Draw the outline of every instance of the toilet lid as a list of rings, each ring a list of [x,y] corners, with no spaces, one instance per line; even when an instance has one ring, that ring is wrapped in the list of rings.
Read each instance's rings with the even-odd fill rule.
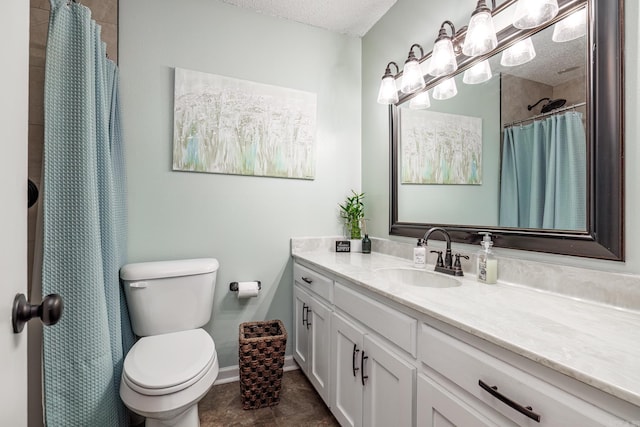
[[[145,394],[164,394],[181,390],[195,382],[203,376],[214,361],[216,356],[214,343],[210,335],[202,329],[191,330],[141,338],[132,348],[127,355],[124,362],[124,378],[133,389]]]

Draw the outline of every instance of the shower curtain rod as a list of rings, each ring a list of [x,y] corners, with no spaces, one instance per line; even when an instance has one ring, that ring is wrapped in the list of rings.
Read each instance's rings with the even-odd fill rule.
[[[560,108],[549,112],[540,114],[532,117],[520,120],[515,121],[504,125],[503,128],[509,127],[526,122],[531,120],[534,121],[537,119],[547,116],[554,115],[561,112],[568,110],[577,108],[586,105],[586,102],[583,102],[575,104],[569,106]]]

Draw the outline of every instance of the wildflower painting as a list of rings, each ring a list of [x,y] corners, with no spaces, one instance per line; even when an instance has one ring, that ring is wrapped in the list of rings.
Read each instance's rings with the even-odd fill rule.
[[[401,172],[403,184],[482,184],[482,118],[420,110],[411,110],[407,108],[399,108],[400,124]]]
[[[175,68],[173,160],[173,170],[304,179],[315,179],[316,99],[316,94],[185,69]]]

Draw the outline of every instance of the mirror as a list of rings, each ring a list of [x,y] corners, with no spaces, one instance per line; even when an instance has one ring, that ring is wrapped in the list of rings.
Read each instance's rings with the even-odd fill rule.
[[[496,246],[623,261],[622,132],[622,53],[621,2],[601,0],[560,1],[561,13],[546,27],[527,32],[509,27],[499,33],[500,45],[486,58],[459,57],[459,69],[455,78],[458,95],[446,100],[435,100],[431,89],[431,106],[427,109],[409,109],[415,95],[403,96],[397,105],[390,107],[391,155],[391,203],[390,234],[420,238],[431,226],[445,226],[457,242],[472,243],[479,241],[479,231],[492,231]],[[588,11],[588,30],[585,36],[561,43],[551,41],[555,23],[586,7]],[[537,54],[533,61],[514,67],[500,65],[504,49],[531,35]],[[488,58],[493,77],[482,84],[463,84],[464,71]],[[542,145],[549,147],[549,135],[557,135],[553,151],[531,152],[532,135],[546,134]],[[519,175],[524,167],[518,162],[524,162],[525,169],[541,169],[543,178]],[[553,178],[550,165],[563,163]],[[442,82],[441,78],[427,83],[427,90]],[[538,192],[545,186],[547,194]]]

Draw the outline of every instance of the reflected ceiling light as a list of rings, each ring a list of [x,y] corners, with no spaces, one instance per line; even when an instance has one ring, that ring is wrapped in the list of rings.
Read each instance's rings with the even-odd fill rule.
[[[426,109],[430,107],[430,98],[427,90],[419,94],[412,99],[411,100],[409,104],[409,108],[412,109]]]
[[[463,79],[464,84],[477,84],[485,82],[491,79],[492,73],[490,65],[487,59],[476,64],[464,72]]]
[[[558,5],[557,0],[518,0],[513,21],[513,26],[520,29],[529,29],[537,27],[552,20],[558,14]]]
[[[396,84],[394,75],[391,74],[390,66],[393,65],[396,69],[396,74],[400,73],[399,72],[399,68],[396,63],[392,61],[387,64],[385,72],[383,76],[378,95],[377,102],[381,104],[394,104],[398,102],[398,96]]]
[[[476,8],[472,14],[468,27],[464,44],[462,49],[462,53],[467,56],[472,57],[482,55],[491,51],[496,47],[498,43],[494,24],[491,11],[487,6],[485,0],[478,0]],[[492,7],[495,8],[495,0],[492,0]]]
[[[457,65],[456,56],[454,50],[453,41],[456,33],[454,25],[449,21],[444,21],[440,28],[439,33],[434,45],[430,62],[428,68],[428,74],[437,77],[451,74],[457,70]],[[449,25],[451,29],[451,36],[448,36],[445,29],[445,25]]]
[[[587,12],[586,8],[582,8],[555,24],[552,39],[555,42],[567,42],[581,37],[586,34],[586,30]]]
[[[536,56],[535,49],[530,36],[525,39],[520,41],[507,49],[503,51],[500,63],[502,65],[511,67],[521,65],[530,61]]]
[[[433,92],[433,98],[439,100],[445,100],[454,97],[457,93],[457,87],[454,78],[451,77],[439,83],[434,89]]]
[[[406,94],[415,92],[422,89],[426,86],[419,61],[414,55],[413,50],[416,47],[420,49],[421,59],[424,55],[423,48],[418,44],[413,44],[410,48],[407,60],[405,61],[400,90]]]

